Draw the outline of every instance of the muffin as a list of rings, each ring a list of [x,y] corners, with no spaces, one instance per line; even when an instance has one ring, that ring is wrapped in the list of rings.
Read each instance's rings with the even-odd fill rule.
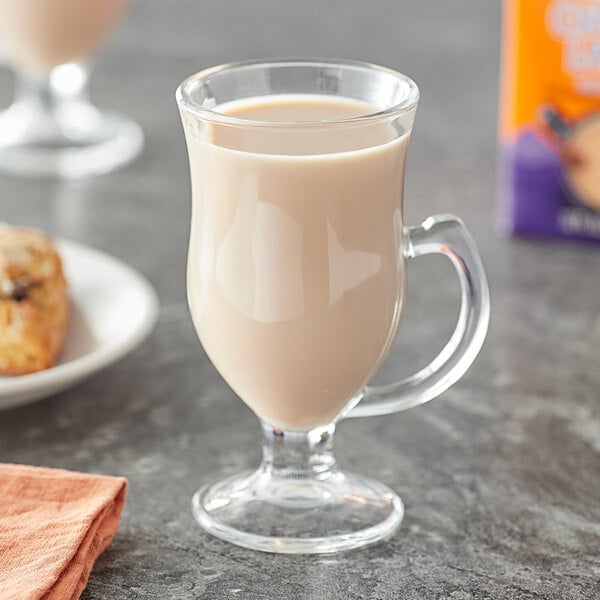
[[[0,223],[0,375],[22,375],[42,370],[53,366],[63,346],[69,314],[67,287],[59,255],[53,243],[46,235],[34,230],[13,227]]]

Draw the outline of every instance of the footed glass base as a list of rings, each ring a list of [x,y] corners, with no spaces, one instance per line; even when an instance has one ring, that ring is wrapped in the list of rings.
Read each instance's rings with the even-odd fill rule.
[[[65,107],[64,115],[53,115],[53,119],[25,105],[15,104],[0,115],[0,171],[19,176],[75,179],[109,172],[131,161],[140,151],[143,145],[143,134],[141,128],[134,122],[112,113],[103,113],[88,104]]]
[[[73,63],[58,66],[47,72],[19,73],[13,105],[0,113],[0,172],[21,176],[75,179],[109,172],[131,161],[140,151],[143,145],[143,134],[141,128],[134,122],[112,113],[100,111],[89,100],[87,93],[87,71],[83,65]]]
[[[404,512],[403,504],[398,496],[383,484],[366,477],[342,473],[335,468],[331,444],[333,426],[306,433],[276,431],[265,426],[266,437],[264,462],[256,472],[248,472],[202,488],[193,496],[192,505],[194,516],[203,528],[213,535],[236,545],[260,551],[280,553],[328,553],[352,549],[375,543],[390,536],[400,525]]]
[[[194,495],[192,503],[194,516],[203,528],[216,537],[240,546],[260,551],[280,553],[327,553],[353,549],[375,543],[388,537],[400,526],[404,511],[400,498],[383,484],[365,477],[335,473],[328,481],[275,481],[268,475],[259,471],[253,474],[244,474],[201,489]]]

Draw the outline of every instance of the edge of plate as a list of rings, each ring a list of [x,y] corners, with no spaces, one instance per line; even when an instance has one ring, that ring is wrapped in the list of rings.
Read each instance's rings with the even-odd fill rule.
[[[58,248],[97,256],[104,260],[111,262],[118,268],[127,272],[128,276],[136,283],[146,301],[145,314],[137,329],[129,336],[113,344],[103,346],[85,355],[43,371],[31,374],[3,383],[0,392],[0,410],[11,408],[32,402],[39,398],[10,399],[10,394],[27,394],[44,385],[51,385],[63,381],[63,389],[105,368],[122,358],[138,346],[150,333],[154,328],[158,318],[160,302],[156,291],[150,282],[140,273],[123,261],[112,255],[85,245],[55,237]]]

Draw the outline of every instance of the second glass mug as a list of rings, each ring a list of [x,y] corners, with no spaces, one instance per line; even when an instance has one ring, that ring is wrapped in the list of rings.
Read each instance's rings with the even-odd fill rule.
[[[275,61],[247,61],[211,68],[190,77],[179,86],[177,96],[189,153],[193,201],[188,267],[188,297],[195,328],[206,352],[220,374],[261,420],[264,434],[263,461],[258,469],[201,488],[192,499],[195,517],[208,532],[229,542],[263,551],[291,553],[333,552],[363,546],[391,536],[403,518],[403,503],[395,493],[376,480],[339,471],[333,455],[334,426],[341,418],[389,414],[415,407],[439,395],[463,375],[483,345],[489,321],[489,289],[481,259],[472,238],[460,220],[450,215],[432,216],[419,226],[403,226],[402,205],[405,157],[418,100],[418,87],[408,77],[383,67],[353,61],[292,59]],[[450,259],[459,277],[462,301],[457,327],[445,347],[427,367],[399,383],[382,386],[366,385],[385,357],[396,335],[406,289],[406,259],[439,252]]]
[[[0,49],[4,52],[2,58],[15,69],[17,76],[14,102],[5,110],[0,112],[0,172],[29,177],[78,178],[107,173],[127,163],[140,153],[143,143],[143,133],[138,123],[114,113],[101,110],[91,103],[88,94],[88,70],[86,65],[97,48],[125,11],[129,0],[17,0],[0,0]]]

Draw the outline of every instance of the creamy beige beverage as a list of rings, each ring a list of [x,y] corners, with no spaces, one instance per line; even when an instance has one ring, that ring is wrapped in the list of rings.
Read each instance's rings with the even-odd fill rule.
[[[12,58],[16,63],[29,68],[48,68],[85,58],[92,53],[118,19],[128,0],[0,0],[0,34]]]
[[[282,429],[306,430],[330,422],[369,379],[384,357],[397,328],[404,285],[404,263],[400,247],[402,187],[408,135],[400,135],[390,126],[361,121],[329,128],[312,122],[369,114],[374,110],[365,104],[332,96],[286,95],[237,102],[220,107],[221,112],[243,118],[287,122],[302,122],[303,126],[281,123],[281,127],[243,127],[215,124],[198,129],[188,120],[186,130],[191,167],[193,206],[188,274],[188,292],[193,321],[207,354],[228,383],[262,420]]]

